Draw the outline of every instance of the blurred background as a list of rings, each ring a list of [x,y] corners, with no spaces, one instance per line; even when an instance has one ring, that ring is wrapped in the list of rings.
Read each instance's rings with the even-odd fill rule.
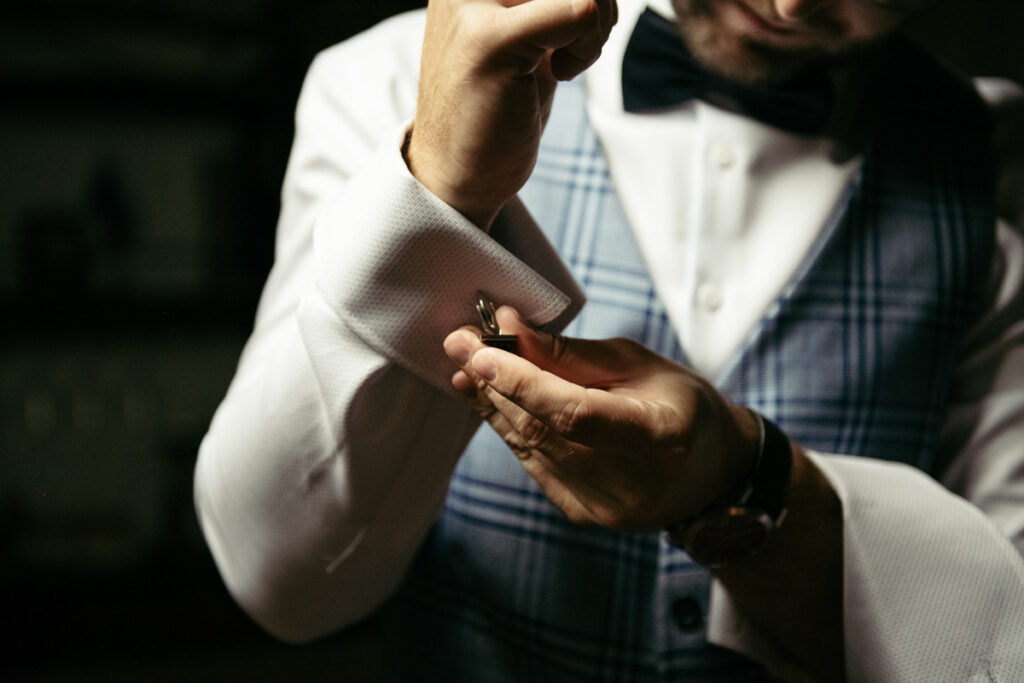
[[[231,376],[271,260],[279,192],[292,132],[292,111],[305,69],[316,52],[396,12],[426,4],[413,0],[335,1],[318,0],[3,0],[0,17],[0,487],[0,680],[302,680],[326,677],[371,681],[375,658],[372,623],[322,643],[298,648],[278,644],[254,627],[229,599],[204,548],[191,508],[191,473],[199,442]],[[1024,82],[1024,47],[1014,31],[1024,24],[1021,0],[949,0],[914,25],[912,33],[969,74],[999,75]]]

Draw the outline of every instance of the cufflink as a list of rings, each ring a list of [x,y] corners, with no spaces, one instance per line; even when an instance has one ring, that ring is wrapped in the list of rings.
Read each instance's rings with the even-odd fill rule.
[[[496,319],[496,306],[492,299],[485,293],[478,290],[476,294],[477,299],[476,308],[480,318],[482,331],[481,340],[484,344],[513,353],[517,353],[518,336],[514,335],[502,334]]]

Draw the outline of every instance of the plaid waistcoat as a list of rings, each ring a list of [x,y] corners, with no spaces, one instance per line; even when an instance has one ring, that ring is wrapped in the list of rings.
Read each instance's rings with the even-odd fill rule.
[[[986,117],[971,93],[911,49],[902,47],[892,74],[875,85],[883,122],[867,146],[862,171],[801,268],[716,383],[729,397],[771,416],[795,440],[812,449],[904,461],[929,471],[933,464],[936,427],[941,423],[957,344],[971,318],[991,267],[993,224]],[[704,629],[710,579],[706,571],[656,535],[630,535],[573,526],[550,504],[491,429],[482,428],[458,465],[443,513],[390,612],[399,643],[388,658],[399,681],[767,681],[761,668],[735,654],[706,644]],[[533,177],[521,195],[584,287],[589,302],[566,334],[598,338],[628,335],[667,357],[685,362],[614,191],[600,146],[585,117],[583,86],[578,82],[561,86]]]

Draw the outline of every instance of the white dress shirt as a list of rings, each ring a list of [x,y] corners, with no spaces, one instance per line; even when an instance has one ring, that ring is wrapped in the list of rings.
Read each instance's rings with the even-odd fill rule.
[[[196,505],[206,537],[226,583],[241,605],[270,631],[291,641],[314,637],[364,617],[390,595],[443,504],[449,476],[461,450],[479,423],[450,391],[451,366],[439,343],[450,330],[473,321],[473,292],[485,283],[536,323],[565,321],[579,304],[579,291],[521,204],[513,200],[486,235],[412,179],[398,150],[414,106],[422,13],[414,11],[320,54],[311,69],[297,109],[297,133],[285,181],[275,263],[234,381],[204,440],[196,470]],[[845,627],[849,679],[867,681],[1024,680],[1024,563],[1008,538],[1024,548],[1024,250],[1019,232],[1001,221],[991,312],[976,328],[962,354],[943,440],[952,447],[945,489],[915,469],[876,460],[811,453],[844,503]],[[791,136],[700,103],[643,118],[620,111],[617,83],[622,50],[641,2],[620,1],[621,18],[598,64],[587,74],[590,113],[630,222],[689,358],[704,373],[718,373],[767,305],[792,276],[860,161],[833,163],[826,143]],[[716,583],[708,631],[711,641],[745,652],[790,679],[801,678],[766,635],[745,621]],[[771,234],[766,227],[780,220],[793,227],[786,235]]]
[[[860,159],[832,162],[834,144],[828,140],[791,134],[696,100],[667,112],[634,114],[623,111],[621,92],[621,62],[630,30],[613,31],[600,59],[585,75],[589,96],[588,115],[606,153],[614,182],[655,284],[692,367],[708,377],[716,377],[796,271],[860,167]],[[631,28],[644,4],[620,2],[620,26]],[[656,8],[672,17],[667,1]]]

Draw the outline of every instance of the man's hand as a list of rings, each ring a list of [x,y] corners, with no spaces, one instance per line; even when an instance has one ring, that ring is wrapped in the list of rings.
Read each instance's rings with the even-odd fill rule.
[[[744,409],[729,403],[709,384],[687,370],[628,340],[592,341],[554,337],[533,330],[511,309],[505,306],[497,312],[502,333],[519,335],[519,356],[484,346],[473,329],[462,329],[450,334],[445,343],[446,352],[461,368],[452,381],[519,457],[523,466],[555,504],[575,523],[589,523],[623,531],[651,531],[688,518],[729,490],[754,468],[759,432],[755,418]]]
[[[452,382],[514,450],[524,467],[553,502],[574,522],[596,524],[621,531],[649,531],[685,520],[728,491],[753,468],[759,429],[750,412],[731,404],[695,374],[627,340],[591,341],[557,338],[534,331],[511,308],[503,307],[497,313],[502,333],[518,335],[520,357],[482,345],[472,327],[453,332],[445,341],[446,352],[460,367]],[[787,516],[762,554],[714,572],[739,608],[809,673],[824,681],[844,679],[842,507],[831,485],[798,445],[794,445],[791,477],[786,496]]]
[[[433,193],[482,227],[487,227],[499,210],[525,183],[535,165],[540,136],[547,119],[557,81],[574,78],[596,60],[616,18],[616,0],[430,0],[421,63],[417,112],[405,156],[412,174]]]

